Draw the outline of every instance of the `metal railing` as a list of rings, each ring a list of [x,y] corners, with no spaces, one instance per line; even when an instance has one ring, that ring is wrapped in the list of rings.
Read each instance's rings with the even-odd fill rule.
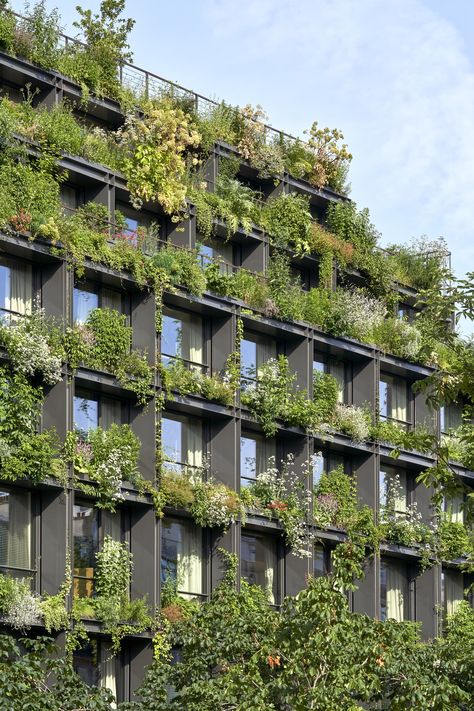
[[[129,90],[138,98],[157,99],[165,95],[172,96],[184,101],[188,100],[197,114],[204,117],[222,103],[211,99],[159,75],[144,69],[126,61],[121,61],[118,67],[118,79],[121,87]],[[305,143],[301,139],[256,119],[251,119],[264,128],[265,139],[271,138],[280,142],[284,141]],[[59,45],[67,48],[71,45],[86,47],[85,43],[60,31],[59,36]],[[23,22],[28,22],[28,18],[14,11],[10,13]],[[230,108],[239,109],[226,104]]]

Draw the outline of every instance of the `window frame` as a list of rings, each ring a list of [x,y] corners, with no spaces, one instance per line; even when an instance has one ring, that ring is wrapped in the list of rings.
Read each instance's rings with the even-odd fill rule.
[[[0,491],[10,494],[23,494],[30,497],[29,507],[30,509],[30,539],[29,543],[30,553],[30,567],[26,568],[18,566],[12,566],[0,565],[0,573],[8,576],[12,571],[13,577],[18,578],[22,573],[26,573],[24,577],[32,579],[32,586],[35,591],[38,591],[40,569],[39,562],[41,558],[41,539],[40,535],[41,517],[41,508],[39,496],[34,496],[35,491],[28,489],[24,489],[2,483],[0,487]]]
[[[187,322],[179,315],[183,314],[191,320],[198,317],[201,322],[202,336],[202,363],[185,358],[182,356],[165,353],[162,349],[163,339],[163,329],[159,336],[159,349],[160,361],[165,367],[169,363],[180,362],[189,370],[195,369],[204,375],[210,375],[211,370],[210,365],[211,360],[210,353],[211,348],[210,329],[210,321],[204,318],[199,314],[195,314],[178,307],[163,305],[163,311],[162,318],[168,317],[181,321],[182,325]],[[173,313],[166,313],[168,311]]]
[[[209,530],[196,525],[190,517],[182,518],[174,516],[167,516],[162,520],[160,528],[160,570],[159,574],[160,582],[160,592],[165,582],[162,575],[163,571],[162,564],[163,564],[164,534],[164,528],[165,524],[177,524],[183,526],[188,525],[199,533],[200,538],[199,545],[201,553],[201,586],[202,592],[200,593],[179,589],[176,581],[176,591],[179,596],[185,599],[196,599],[202,602],[209,600],[210,582],[209,578],[210,570],[210,534]]]
[[[377,414],[379,421],[383,421],[400,425],[401,426],[408,431],[412,430],[414,426],[414,399],[410,381],[398,375],[395,375],[389,372],[381,371],[378,381],[378,391],[377,395],[378,405],[378,410]],[[403,383],[405,387],[406,416],[407,420],[401,420],[390,415],[382,415],[382,408],[381,387],[382,383],[389,385],[383,378],[387,378],[393,380],[397,380]],[[393,406],[390,410],[393,411]]]
[[[243,572],[242,563],[244,559],[242,552],[242,543],[244,539],[251,539],[269,542],[270,540],[273,547],[274,563],[273,569],[274,575],[272,594],[274,598],[274,602],[269,602],[269,605],[274,608],[279,608],[281,604],[282,594],[282,574],[280,562],[281,562],[281,551],[280,540],[275,536],[256,531],[252,530],[246,530],[241,532],[240,541],[240,549],[239,564],[241,578],[249,582]],[[252,583],[258,585],[265,591],[266,589],[258,583]]]

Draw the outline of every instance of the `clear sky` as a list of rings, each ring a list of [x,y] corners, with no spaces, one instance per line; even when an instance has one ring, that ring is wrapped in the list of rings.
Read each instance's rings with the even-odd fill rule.
[[[453,254],[453,265],[459,275],[474,268],[474,0],[128,0],[127,13],[137,21],[131,37],[135,63],[200,93],[236,104],[261,104],[269,115],[271,124],[298,136],[315,121],[342,130],[354,156],[350,174],[351,196],[361,208],[367,206],[385,244],[426,235],[431,239],[444,235]],[[71,33],[75,2],[47,0],[47,8],[58,6],[66,31]],[[98,9],[100,0],[83,0],[83,6]],[[24,3],[12,0],[12,7],[21,12]]]

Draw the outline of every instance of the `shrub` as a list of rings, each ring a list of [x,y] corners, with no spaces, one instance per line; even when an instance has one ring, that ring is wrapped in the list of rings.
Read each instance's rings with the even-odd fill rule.
[[[8,326],[0,324],[0,344],[5,347],[15,370],[29,377],[40,375],[46,385],[55,385],[62,377],[61,369],[63,352],[61,345],[61,336],[59,331],[46,317],[43,309],[35,308],[32,314],[20,318],[14,325]]]
[[[335,411],[334,422],[334,428],[351,437],[354,442],[360,442],[368,440],[370,435],[371,417],[370,412],[363,408],[337,403]]]
[[[309,556],[309,544],[312,539],[312,535],[307,523],[311,494],[307,487],[312,462],[306,462],[301,465],[299,472],[296,468],[293,455],[289,454],[286,459],[280,462],[280,468],[276,467],[274,457],[270,458],[266,470],[257,475],[256,480],[243,490],[241,495],[244,502],[249,507],[260,510],[267,515],[274,517],[281,522],[285,532],[285,540],[295,556],[303,558]]]
[[[277,197],[271,198],[264,206],[262,212],[262,225],[269,234],[274,244],[279,247],[292,247],[299,256],[312,252],[312,234],[311,215],[307,198],[296,194],[281,194]]]
[[[186,289],[192,294],[200,297],[206,289],[206,278],[200,265],[197,251],[179,248],[169,245],[161,248],[152,258],[152,264],[157,268],[164,271],[168,275],[171,285],[179,286]]]
[[[332,334],[338,336],[348,336],[360,341],[373,342],[373,335],[383,322],[385,316],[386,308],[383,303],[367,295],[362,290],[348,290],[339,288],[334,292],[329,313],[326,324]]]
[[[141,479],[137,466],[140,447],[140,441],[132,431],[129,425],[120,425],[113,423],[106,431],[99,427],[88,432],[85,439],[81,439],[78,433],[69,432],[66,447],[68,459],[74,466],[76,474],[87,475],[90,480],[98,484],[98,506],[115,512],[117,502],[124,499],[121,489],[124,480],[140,487]]]
[[[188,168],[197,163],[197,159],[190,157],[187,150],[198,147],[201,138],[190,117],[170,99],[166,97],[156,102],[149,102],[143,106],[144,115],[142,119],[132,114],[128,115],[119,135],[119,142],[124,152],[123,171],[126,177],[134,206],[139,208],[144,202],[157,201],[168,215],[176,215],[185,209],[186,187],[186,180]]]

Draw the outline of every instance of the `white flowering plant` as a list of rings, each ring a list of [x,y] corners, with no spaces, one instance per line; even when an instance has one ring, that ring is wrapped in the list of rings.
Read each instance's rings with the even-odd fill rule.
[[[308,557],[312,534],[309,524],[312,497],[308,482],[313,469],[313,459],[302,463],[300,467],[296,466],[293,454],[288,454],[285,460],[281,461],[278,468],[274,457],[269,458],[269,465],[265,471],[257,474],[256,480],[241,492],[241,498],[245,505],[261,512],[268,516],[277,518],[281,523],[284,529],[286,542],[294,554],[299,557]]]
[[[4,622],[17,630],[24,632],[29,629],[32,625],[40,623],[41,619],[41,611],[40,598],[31,591],[30,579],[17,579],[7,575],[0,575],[0,576],[0,611],[4,617]]]
[[[98,495],[97,506],[114,511],[117,503],[123,499],[122,484],[125,480],[140,487],[142,479],[137,465],[140,448],[140,442],[128,425],[118,425],[114,423],[106,431],[100,427],[90,431],[84,436],[77,432],[68,432],[65,448],[67,460],[73,464],[76,475],[86,476],[98,485],[98,490],[92,489],[92,492]],[[78,481],[79,486],[83,488],[88,486]]]
[[[28,377],[40,375],[46,385],[55,385],[62,377],[61,369],[64,353],[61,343],[61,333],[51,320],[46,317],[43,309],[36,304],[32,314],[20,317],[9,325],[2,323],[0,327],[0,342],[6,349],[14,369]]]

